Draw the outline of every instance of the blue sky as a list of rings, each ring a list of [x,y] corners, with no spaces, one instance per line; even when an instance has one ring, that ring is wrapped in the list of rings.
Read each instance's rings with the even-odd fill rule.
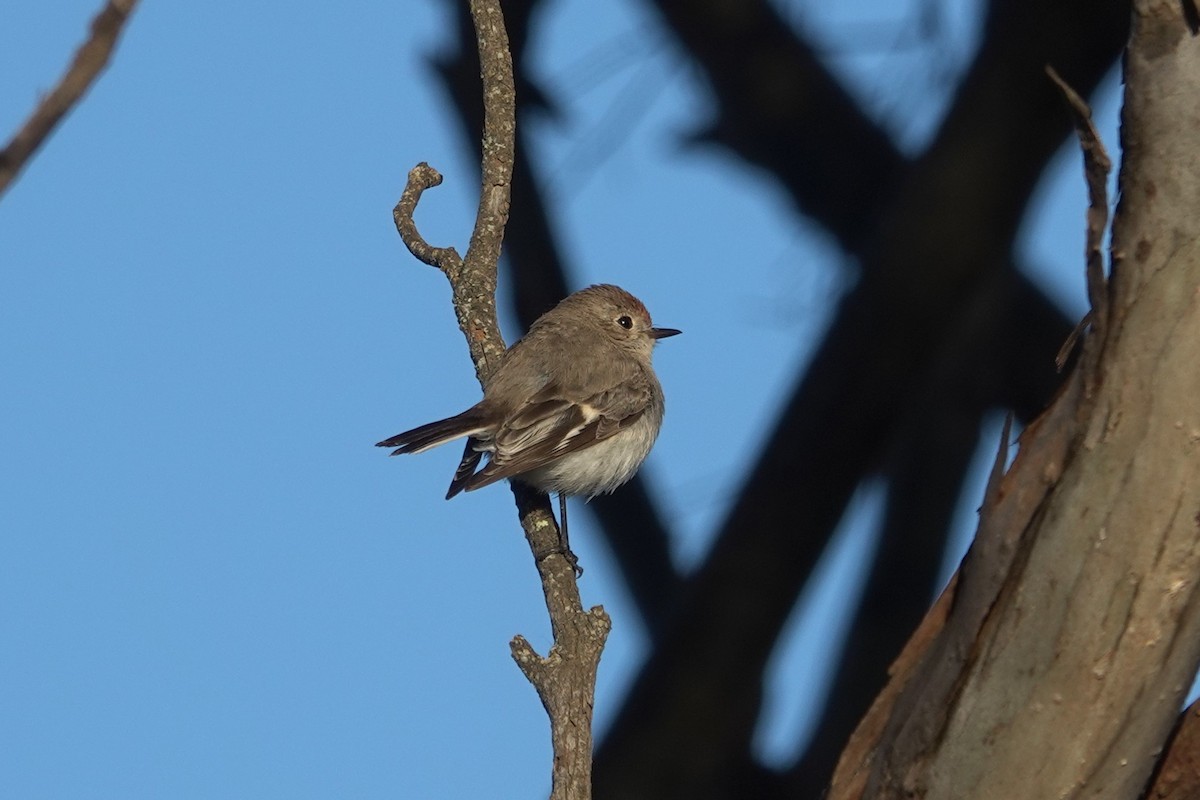
[[[408,168],[424,159],[447,176],[423,201],[417,219],[430,242],[465,247],[475,205],[474,171],[425,60],[448,40],[444,2],[349,3],[165,3],[146,0],[135,14],[111,68],[0,201],[0,470],[0,753],[0,785],[17,798],[520,797],[541,795],[502,787],[548,787],[549,744],[543,709],[508,655],[508,640],[519,631],[544,651],[549,639],[539,585],[504,487],[442,501],[458,453],[451,449],[389,460],[373,441],[470,406],[479,396],[443,276],[407,255],[390,219]],[[657,349],[656,363],[669,400],[666,426],[645,471],[667,514],[680,565],[694,564],[773,420],[777,403],[827,322],[848,265],[819,229],[797,219],[773,183],[716,152],[679,144],[708,114],[707,100],[685,63],[639,4],[562,0],[538,35],[535,64],[568,121],[537,124],[544,176],[578,285],[616,282],[643,298],[658,323],[686,331]],[[977,33],[971,16],[951,17],[938,51],[896,48],[906,13],[898,4],[841,4],[835,19],[808,2],[787,5],[829,49],[832,64],[910,149],[929,136]],[[0,34],[0,135],[7,138],[61,74],[99,2],[13,3]],[[1083,312],[1083,188],[1077,152],[1063,150],[1022,243],[1043,284],[1075,314]],[[841,608],[814,590],[777,659],[761,746],[770,757],[787,758],[823,674],[818,648]],[[608,608],[615,627],[600,670],[596,723],[602,731],[643,653],[643,634],[588,517],[576,510],[573,543],[585,566],[584,601]],[[830,584],[846,579],[877,498],[866,486],[825,571]],[[1097,107],[1103,137],[1115,152],[1116,79]],[[878,49],[852,45],[864,23],[884,33]],[[963,503],[969,531],[976,502]]]

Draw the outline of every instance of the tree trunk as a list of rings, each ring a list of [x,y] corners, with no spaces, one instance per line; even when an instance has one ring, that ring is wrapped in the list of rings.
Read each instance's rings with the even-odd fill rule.
[[[1008,473],[993,475],[975,544],[954,584],[893,668],[893,679],[846,746],[830,798],[1136,798],[1142,793],[1200,661],[1200,284],[1200,45],[1192,0],[1144,0],[1135,4],[1133,32],[1126,59],[1120,210],[1113,226],[1112,277],[1105,287],[1098,257],[1105,212],[1092,161],[1093,208],[1089,211],[1089,273],[1093,306],[1091,326],[1077,370],[1049,410],[1023,433],[1020,452]]]

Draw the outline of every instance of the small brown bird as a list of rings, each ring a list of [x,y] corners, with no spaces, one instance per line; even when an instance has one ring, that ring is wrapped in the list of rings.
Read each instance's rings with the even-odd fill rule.
[[[380,442],[376,446],[396,448],[391,455],[417,453],[465,436],[466,448],[446,495],[447,500],[462,491],[471,491],[508,477],[545,492],[559,494],[563,547],[568,555],[566,495],[592,496],[611,491],[630,480],[647,456],[660,430],[665,408],[663,392],[650,362],[656,340],[679,334],[680,330],[653,327],[647,309],[637,298],[615,285],[595,285],[570,295],[535,321],[526,335],[511,346],[485,388],[483,400],[456,416],[423,425]],[[476,471],[484,453],[489,454],[487,465]]]

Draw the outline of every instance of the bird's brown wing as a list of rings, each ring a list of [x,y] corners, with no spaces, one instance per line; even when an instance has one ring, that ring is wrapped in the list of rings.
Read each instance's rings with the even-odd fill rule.
[[[650,398],[650,387],[625,383],[619,387],[605,390],[579,402],[566,400],[553,386],[546,387],[503,424],[493,440],[495,448],[487,466],[463,482],[463,488],[468,491],[542,467],[570,453],[586,448],[610,437],[632,424],[644,413]]]

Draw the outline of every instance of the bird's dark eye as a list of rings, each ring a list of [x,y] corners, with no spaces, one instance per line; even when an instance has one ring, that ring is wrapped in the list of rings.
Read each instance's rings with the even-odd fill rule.
[[[626,315],[623,315],[617,319],[618,324],[627,329],[631,329],[633,326],[633,321],[631,317]]]

